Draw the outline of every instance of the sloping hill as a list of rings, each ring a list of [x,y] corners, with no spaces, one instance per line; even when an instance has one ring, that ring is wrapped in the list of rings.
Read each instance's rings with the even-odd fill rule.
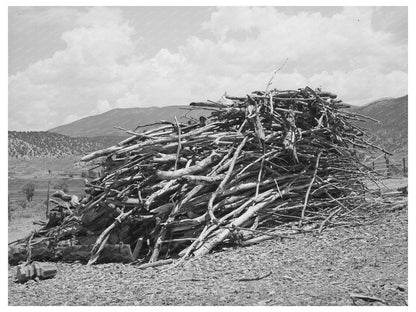
[[[360,123],[359,126],[368,129],[372,136],[370,140],[392,152],[399,153],[407,153],[408,145],[408,95],[397,98],[388,98],[375,101],[367,105],[360,107],[352,107],[351,111],[374,118],[381,122],[378,124],[371,121],[367,121],[364,123]]]
[[[8,131],[8,152],[9,156],[18,158],[25,157],[61,157],[83,155],[89,152],[107,147],[117,143],[120,139],[120,137],[108,137],[86,138],[85,137],[75,138],[55,133],[47,132],[28,132]]]
[[[207,116],[209,112],[200,110],[188,112],[189,106],[167,106],[165,107],[131,108],[124,108],[114,109],[98,115],[86,117],[71,123],[51,129],[49,131],[66,135],[73,137],[78,137],[82,136],[86,137],[107,136],[126,136],[125,132],[112,128],[115,126],[119,126],[128,129],[135,129],[137,125],[142,125],[163,120],[174,121],[175,115],[179,121],[185,122],[191,118],[197,118],[202,115]],[[184,117],[185,113],[188,118]]]
[[[73,137],[118,136],[126,136],[127,134],[112,127],[119,126],[129,129],[133,129],[137,126],[159,121],[164,120],[174,121],[175,116],[183,122],[186,122],[190,118],[198,118],[202,115],[207,116],[211,112],[200,110],[188,112],[189,106],[169,106],[165,107],[129,108],[116,109],[97,115],[84,118],[69,124],[65,125],[49,130],[50,131]],[[396,153],[407,153],[408,129],[407,119],[408,113],[408,97],[404,96],[399,98],[384,98],[360,107],[351,107],[350,111],[369,116],[380,121],[380,124],[369,121],[358,125],[367,129],[372,135],[371,140],[389,150]],[[187,114],[188,117],[179,118]]]

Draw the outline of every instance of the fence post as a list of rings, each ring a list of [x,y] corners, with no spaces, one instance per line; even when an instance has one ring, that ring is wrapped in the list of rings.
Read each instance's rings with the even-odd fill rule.
[[[406,161],[405,157],[403,157],[403,173],[404,177],[407,177],[407,174]]]
[[[384,155],[384,156],[386,164],[387,173],[387,177],[391,177],[391,171],[389,159],[387,154]]]
[[[49,176],[48,187],[47,191],[46,208],[46,219],[48,219],[49,215],[49,204],[50,192],[51,176],[51,171],[50,169],[48,170]]]

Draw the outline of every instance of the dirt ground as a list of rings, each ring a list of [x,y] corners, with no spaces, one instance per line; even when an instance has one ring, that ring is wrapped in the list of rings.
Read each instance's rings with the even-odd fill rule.
[[[152,268],[141,270],[134,265],[106,264],[87,266],[76,263],[70,264],[58,263],[58,274],[53,280],[31,281],[25,284],[14,283],[15,267],[9,267],[8,285],[9,305],[187,305],[288,306],[371,305],[406,306],[408,298],[408,216],[406,207],[388,209],[380,207],[377,211],[366,213],[361,225],[330,227],[320,234],[315,231],[298,234],[290,239],[272,240],[248,247],[236,247],[223,249],[200,259],[193,259],[184,266]],[[356,294],[374,299],[357,299]]]
[[[36,178],[41,179],[49,176],[49,169],[51,172],[52,176],[62,176],[70,173],[78,177],[80,176],[82,170],[85,170],[83,163],[79,163],[81,156],[68,156],[70,157],[58,158],[51,158],[45,157],[41,158],[19,159],[8,157],[8,175],[9,179],[32,179]]]

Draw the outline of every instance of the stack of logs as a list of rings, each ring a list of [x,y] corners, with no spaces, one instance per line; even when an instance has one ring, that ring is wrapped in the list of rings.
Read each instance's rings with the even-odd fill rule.
[[[323,228],[331,223],[331,218],[348,212],[350,208],[362,204],[365,189],[364,181],[369,179],[372,170],[360,163],[357,151],[373,147],[366,139],[366,132],[358,126],[356,122],[367,118],[344,110],[348,106],[331,93],[306,87],[298,90],[255,92],[243,97],[223,96],[220,101],[196,102],[190,104],[190,109],[209,110],[211,115],[194,123],[162,122],[143,132],[128,131],[131,136],[112,147],[94,152],[82,158],[83,161],[98,161],[102,169],[102,176],[86,184],[86,197],[79,202],[73,197],[57,196],[68,202],[61,214],[50,220],[47,225],[27,239],[14,244],[9,260],[15,262],[29,256],[33,259],[94,262],[115,261],[146,263],[178,257],[203,256],[225,242],[245,245],[267,238],[283,236],[281,228],[289,222],[298,229],[313,224]]]

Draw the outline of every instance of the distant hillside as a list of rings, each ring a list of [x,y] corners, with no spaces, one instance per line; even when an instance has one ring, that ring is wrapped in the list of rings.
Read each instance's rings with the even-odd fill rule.
[[[185,122],[190,119],[181,116],[185,115],[189,118],[198,118],[202,115],[206,116],[210,114],[208,111],[199,110],[190,112],[187,110],[190,106],[167,106],[164,107],[130,108],[124,108],[114,109],[104,113],[80,119],[74,122],[51,129],[49,131],[73,137],[120,136],[126,136],[125,132],[115,129],[114,126],[119,126],[128,129],[134,129],[139,125],[143,125],[163,120],[174,121],[175,115],[179,121]]]
[[[65,141],[61,147],[52,150],[42,147],[39,153],[37,148],[42,140],[38,139],[35,143],[20,135],[15,138],[15,145],[24,150],[34,150],[34,154],[45,153],[59,153],[62,149],[64,154],[71,153],[77,153],[81,154],[111,145],[106,136],[127,136],[125,132],[112,128],[118,126],[128,129],[134,129],[139,125],[143,125],[162,120],[174,121],[175,115],[181,122],[187,122],[187,117],[179,118],[186,114],[190,118],[197,118],[201,115],[207,116],[211,112],[200,110],[189,112],[186,106],[169,106],[165,107],[133,108],[116,109],[97,115],[84,118],[69,124],[54,128],[49,131],[72,137],[75,141],[71,141],[66,137],[56,137],[57,142],[51,143],[52,136],[57,134],[51,133],[51,137],[46,136],[43,131],[44,140],[48,139],[47,145],[53,147],[61,141]],[[397,153],[407,153],[408,143],[408,126],[407,122],[408,112],[408,96],[397,98],[384,98],[360,107],[352,107],[348,110],[380,120],[380,124],[368,121],[358,125],[369,130],[372,141],[390,151]],[[113,139],[113,144],[118,141]],[[33,144],[27,147],[28,143]],[[23,153],[18,151],[14,153]]]
[[[366,121],[365,123],[360,123],[359,126],[368,129],[371,134],[371,140],[381,146],[392,152],[407,152],[408,146],[408,95],[397,98],[387,98],[378,100],[361,107],[352,107],[350,110],[357,113],[371,117],[380,121],[380,124],[370,121]]]
[[[116,144],[122,138],[118,137],[107,137],[87,138],[83,137],[75,138],[55,133],[47,132],[28,132],[8,131],[8,156],[18,158],[27,157],[56,157],[60,158],[62,157],[82,155],[95,150],[100,149]]]

